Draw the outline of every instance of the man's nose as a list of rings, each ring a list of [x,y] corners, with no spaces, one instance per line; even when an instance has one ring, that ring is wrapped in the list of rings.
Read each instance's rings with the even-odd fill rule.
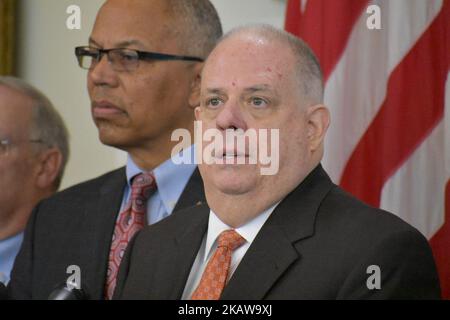
[[[244,116],[243,111],[238,102],[228,101],[219,113],[216,118],[216,123],[219,130],[238,129],[247,130],[247,125]]]
[[[100,58],[100,60],[95,63],[89,71],[89,75],[94,85],[107,85],[113,87],[117,84],[117,74],[113,69],[111,64],[108,58],[107,54],[103,54]]]

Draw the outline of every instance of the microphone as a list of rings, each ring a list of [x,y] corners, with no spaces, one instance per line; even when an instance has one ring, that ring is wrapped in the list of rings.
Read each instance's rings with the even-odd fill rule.
[[[7,290],[6,285],[1,282],[0,283],[0,300],[7,300]]]
[[[70,283],[64,282],[56,287],[49,296],[47,300],[88,300],[88,296],[86,292],[82,289],[78,289],[75,285],[73,285]]]

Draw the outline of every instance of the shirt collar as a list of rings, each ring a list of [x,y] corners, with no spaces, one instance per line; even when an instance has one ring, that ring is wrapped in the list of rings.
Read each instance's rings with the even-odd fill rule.
[[[247,223],[240,227],[234,230],[241,235],[245,239],[247,243],[251,244],[266,221],[279,203],[278,202],[263,212]],[[223,231],[228,230],[233,228],[229,226],[219,219],[215,213],[211,209],[210,211],[206,243],[204,255],[204,261],[206,261],[209,256],[218,237]]]
[[[153,170],[157,186],[157,192],[163,203],[167,213],[171,214],[177,202],[189,180],[197,166],[194,162],[187,164],[183,163],[179,164],[175,164],[173,159],[182,157],[183,152],[191,152],[191,154],[195,154],[195,149],[194,145],[192,145],[185,149],[180,153],[162,163]],[[128,155],[126,169],[127,182],[129,190],[131,190],[131,181],[134,176],[143,172],[145,172],[135,164],[130,155]]]
[[[9,282],[10,272],[13,266],[14,260],[21,246],[24,234],[24,232],[21,232],[18,234],[2,240],[0,240],[0,282],[6,284]]]
[[[17,234],[2,240],[0,240],[0,249],[2,250],[6,250],[19,244],[19,247],[23,239],[24,233],[23,231]]]

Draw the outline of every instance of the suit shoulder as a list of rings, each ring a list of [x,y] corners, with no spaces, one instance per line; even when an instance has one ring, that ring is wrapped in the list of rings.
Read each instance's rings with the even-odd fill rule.
[[[98,177],[79,183],[68,188],[60,191],[55,194],[46,200],[58,199],[86,193],[89,193],[98,191],[100,187],[108,183],[116,181],[122,181],[124,184],[126,180],[125,168],[121,166],[121,168],[113,170]]]
[[[323,222],[332,222],[337,229],[350,235],[365,235],[374,239],[384,237],[390,234],[407,233],[425,239],[423,235],[418,230],[396,215],[392,213],[369,205],[356,198],[337,186],[334,186],[327,195],[321,205],[319,210],[318,219]]]
[[[63,190],[57,194],[65,194],[75,192],[81,192],[85,190],[98,189],[102,185],[109,180],[120,180],[121,178],[126,179],[125,166],[120,168],[116,169],[101,175],[97,177],[80,183]]]
[[[170,238],[180,233],[184,232],[190,228],[205,222],[208,218],[209,208],[206,204],[202,203],[187,208],[181,209],[173,213],[168,217],[154,224],[144,227],[139,233],[138,239],[135,241],[141,241],[148,242],[149,238],[154,238],[155,236],[159,240],[163,238]]]
[[[88,203],[94,203],[99,197],[102,188],[118,188],[119,184],[124,186],[126,182],[126,176],[124,167],[123,167],[102,175],[98,177],[78,184],[56,193],[50,197],[41,201],[35,208],[34,211],[41,218],[48,215],[55,216],[62,216],[71,215],[76,210]]]

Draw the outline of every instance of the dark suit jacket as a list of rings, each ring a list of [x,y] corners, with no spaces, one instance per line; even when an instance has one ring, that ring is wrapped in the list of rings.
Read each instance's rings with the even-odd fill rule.
[[[42,202],[34,209],[26,229],[23,244],[15,262],[8,288],[10,299],[47,299],[52,290],[59,284],[64,283],[69,276],[66,272],[68,265],[78,265],[81,270],[81,285],[87,292],[91,299],[103,299],[103,294],[111,240],[117,216],[119,212],[126,183],[125,168],[121,168],[94,179],[80,184],[58,193],[52,197]],[[173,212],[194,205],[204,200],[203,184],[197,168],[190,179]]]
[[[320,164],[304,181],[281,202],[263,226],[222,293],[222,299],[351,299],[440,298],[440,290],[434,261],[427,241],[418,231],[392,214],[370,207],[354,198],[332,183]],[[152,226],[144,228],[131,242],[122,263],[114,299],[180,299],[192,266],[207,228],[209,209],[205,204],[183,211]],[[365,283],[374,272],[366,273],[369,265],[378,265],[381,270],[381,289],[369,290]]]

